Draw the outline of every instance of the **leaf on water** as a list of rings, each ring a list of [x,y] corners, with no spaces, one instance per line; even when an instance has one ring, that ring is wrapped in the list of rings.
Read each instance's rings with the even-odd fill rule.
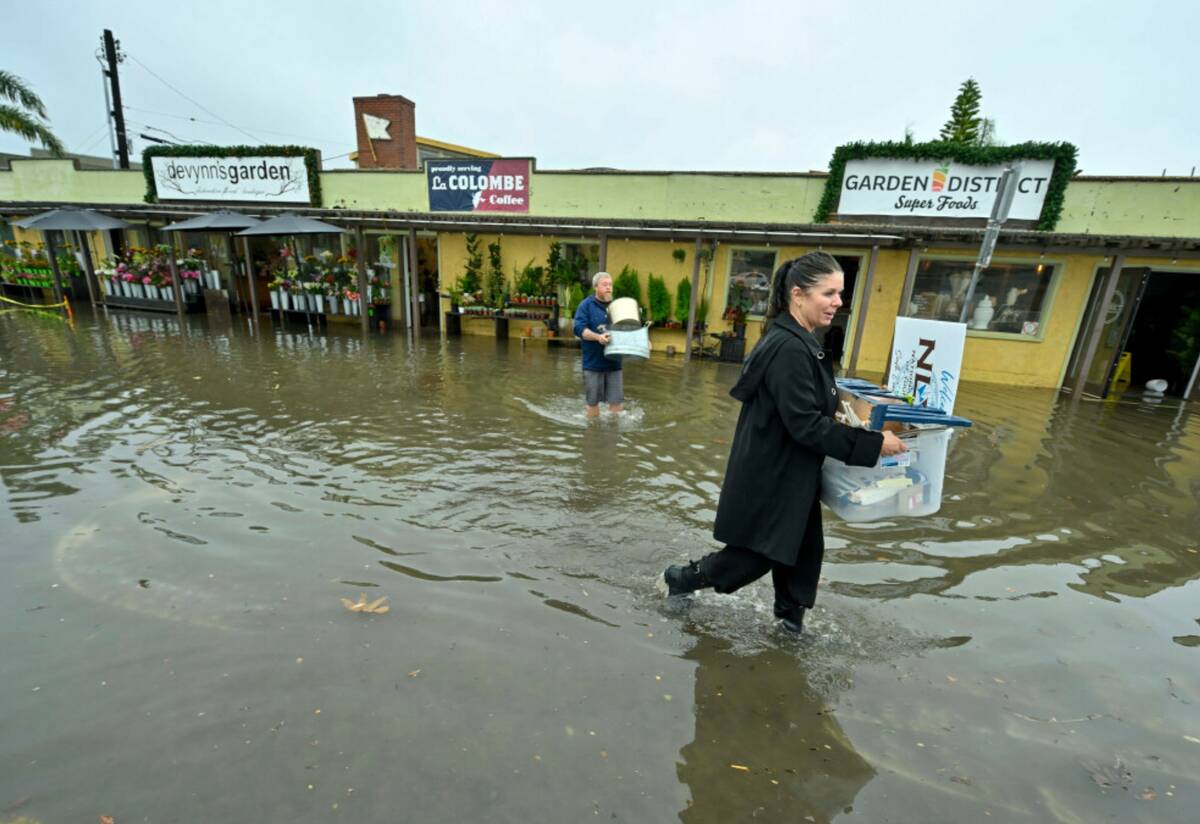
[[[957,683],[959,679],[956,677],[949,675],[945,676],[949,682],[953,683]]]
[[[729,766],[733,769],[740,771],[749,772],[749,767],[737,764],[730,764]]]
[[[112,816],[102,815],[99,818],[100,824],[115,824],[115,820]]]
[[[387,595],[370,602],[366,601],[366,595],[361,592],[358,601],[351,601],[345,597],[340,599],[346,609],[352,612],[360,612],[372,614],[386,614],[391,608],[385,605],[387,599]]]
[[[1122,762],[1120,758],[1116,757],[1111,765],[1081,758],[1080,763],[1089,774],[1092,780],[1101,788],[1126,787],[1132,782],[1133,775],[1131,770]]]
[[[1200,744],[1200,739],[1189,735],[1184,735],[1183,738],[1188,741],[1192,743]]]
[[[420,668],[417,669],[408,673],[408,676],[414,678],[418,676],[421,672]]]
[[[1153,788],[1147,787],[1138,797],[1140,800],[1147,801],[1155,800],[1157,798],[1157,794]]]

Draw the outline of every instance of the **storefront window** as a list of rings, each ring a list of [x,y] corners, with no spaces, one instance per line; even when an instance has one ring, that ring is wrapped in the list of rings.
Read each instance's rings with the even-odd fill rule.
[[[767,310],[771,280],[775,268],[776,252],[767,250],[733,249],[731,253],[726,302],[727,311],[739,305],[751,316],[762,316]]]
[[[981,272],[966,318],[968,329],[1040,337],[1045,321],[1043,314],[1056,267],[1048,263],[993,263]],[[906,314],[911,317],[957,321],[974,266],[974,261],[923,259],[918,265],[911,300]]]

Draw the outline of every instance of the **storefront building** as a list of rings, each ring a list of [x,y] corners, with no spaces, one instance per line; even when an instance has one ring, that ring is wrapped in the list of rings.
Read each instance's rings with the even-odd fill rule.
[[[697,282],[698,320],[707,324],[692,343],[714,351],[745,309],[745,351],[758,339],[769,278],[781,262],[819,248],[836,256],[846,272],[845,306],[824,340],[846,371],[879,375],[887,366],[894,320],[899,314],[958,320],[986,221],[986,182],[958,182],[981,191],[952,193],[971,214],[951,219],[918,215],[912,196],[885,189],[933,182],[873,172],[867,190],[842,188],[842,213],[828,195],[831,174],[850,187],[852,166],[824,174],[580,171],[542,171],[528,158],[506,159],[475,155],[426,159],[427,168],[316,171],[319,203],[236,202],[232,207],[255,216],[287,210],[366,232],[369,261],[391,264],[385,273],[409,320],[445,331],[456,288],[469,263],[468,240],[473,239],[488,265],[488,246],[494,246],[510,293],[529,267],[546,268],[552,253],[579,261],[581,273],[636,271],[645,305],[650,274],[661,281],[670,300],[670,324],[687,324],[677,300],[680,282]],[[981,274],[969,309],[963,378],[1017,386],[1059,387],[1101,394],[1161,377],[1173,395],[1196,397],[1200,328],[1200,178],[1073,177],[1063,183],[1052,230],[1040,227],[1037,207],[1018,208],[999,236],[991,262]],[[221,200],[147,201],[147,178],[141,171],[80,170],[67,160],[12,160],[0,173],[0,238],[38,240],[9,225],[18,218],[66,204],[83,205],[137,224],[136,245],[161,242],[155,227],[231,204]],[[891,217],[878,204],[857,215],[847,191],[886,198],[910,213]],[[451,186],[471,184],[472,176],[504,189],[486,190],[475,202],[445,201]],[[671,347],[682,354],[688,344],[682,328],[653,329],[656,357]],[[514,311],[504,330],[512,337],[546,325],[534,311]],[[229,273],[223,238],[179,237],[178,245],[203,244],[211,248],[214,264]],[[463,315],[454,324],[465,334],[497,334],[491,317]],[[113,253],[113,237],[93,232],[87,246],[98,263]],[[327,239],[307,242],[301,253],[336,245],[354,241]],[[453,164],[485,163],[487,170],[456,173]],[[269,308],[264,282],[254,299]]]

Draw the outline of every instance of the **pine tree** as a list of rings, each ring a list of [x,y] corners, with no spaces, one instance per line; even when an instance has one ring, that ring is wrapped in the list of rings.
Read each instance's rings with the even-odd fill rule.
[[[972,78],[968,78],[962,85],[951,109],[951,116],[940,131],[940,139],[947,142],[971,145],[978,145],[981,125],[980,107],[981,93],[978,83]]]

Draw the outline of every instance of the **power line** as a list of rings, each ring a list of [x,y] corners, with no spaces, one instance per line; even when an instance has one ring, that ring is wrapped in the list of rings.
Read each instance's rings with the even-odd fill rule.
[[[208,109],[172,85],[144,64],[133,55],[126,52],[125,54],[134,62],[173,91],[203,111],[222,122],[225,125],[235,130],[256,142],[262,142],[259,138],[234,125],[214,112]]]
[[[153,111],[127,105],[123,107],[128,111],[132,111],[194,122],[198,124],[215,125],[228,125],[215,121],[209,121],[187,116]],[[334,145],[340,142],[336,140],[322,139],[315,139],[310,136],[287,133],[255,128],[255,131],[266,134],[272,134],[296,138],[316,143],[320,145]]]

